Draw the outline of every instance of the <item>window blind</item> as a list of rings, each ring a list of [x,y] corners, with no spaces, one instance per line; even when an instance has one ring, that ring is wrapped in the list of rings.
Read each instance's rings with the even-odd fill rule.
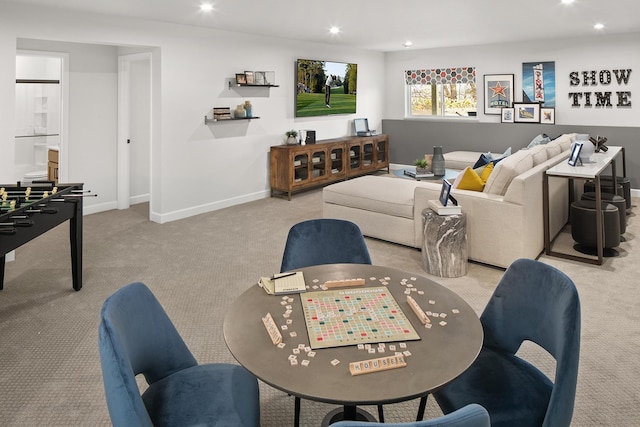
[[[475,83],[475,67],[459,67],[455,68],[445,68],[427,69],[405,70],[406,85],[412,85],[437,83],[444,84],[467,83]]]

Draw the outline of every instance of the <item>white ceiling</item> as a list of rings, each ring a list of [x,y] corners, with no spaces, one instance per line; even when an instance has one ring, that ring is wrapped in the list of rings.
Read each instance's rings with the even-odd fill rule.
[[[402,50],[404,40],[412,40],[414,49],[497,43],[531,40],[552,40],[558,38],[587,36],[599,33],[606,34],[640,32],[640,7],[637,0],[576,0],[571,6],[563,5],[560,0],[394,0],[181,0],[19,0],[19,2],[98,13],[127,16],[160,21],[331,44],[384,52]],[[207,14],[199,11],[199,4],[206,1],[214,4],[214,11]],[[330,26],[339,26],[341,34],[331,35],[328,30]],[[605,27],[600,32],[593,29],[595,22],[601,22]]]

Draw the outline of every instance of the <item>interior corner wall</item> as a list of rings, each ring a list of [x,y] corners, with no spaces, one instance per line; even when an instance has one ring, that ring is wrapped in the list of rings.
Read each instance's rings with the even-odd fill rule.
[[[116,47],[152,46],[155,81],[153,113],[157,130],[152,138],[151,217],[158,222],[165,222],[269,196],[269,146],[283,144],[287,129],[316,129],[319,140],[350,135],[353,117],[368,117],[373,128],[381,129],[384,98],[384,57],[382,53],[350,49],[331,44],[316,44],[127,18],[64,11],[55,8],[37,7],[15,3],[0,3],[0,69],[0,93],[11,93],[10,98],[0,97],[0,113],[12,119],[0,131],[0,151],[13,144],[14,72],[16,39],[46,40]],[[294,117],[295,81],[295,61],[298,57],[358,64],[358,89],[357,114],[298,119]],[[234,107],[248,99],[253,105],[260,120],[205,125],[204,117],[215,106]],[[228,81],[238,73],[247,70],[275,70],[277,88],[229,88]],[[116,163],[108,155],[106,171],[96,172],[88,165],[81,166],[76,179],[91,183],[99,172],[115,183]],[[106,129],[107,123],[97,126],[85,125],[85,131],[117,133],[117,129]],[[108,194],[86,203],[115,204],[115,196]],[[90,109],[92,103],[72,98],[71,103],[80,102],[80,108]],[[88,149],[99,149],[90,138],[82,141]]]

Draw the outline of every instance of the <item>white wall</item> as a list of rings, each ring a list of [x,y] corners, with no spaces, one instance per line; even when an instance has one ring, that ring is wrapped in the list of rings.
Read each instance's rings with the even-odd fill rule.
[[[162,222],[268,196],[268,147],[284,142],[284,131],[291,129],[316,129],[319,139],[349,135],[353,117],[369,117],[371,127],[381,129],[383,103],[384,54],[343,48],[337,45],[323,45],[130,19],[81,14],[15,4],[0,4],[0,118],[0,150],[10,152],[13,160],[13,100],[16,39],[23,38],[102,45],[107,50],[130,46],[152,47],[154,76],[154,132],[152,144],[151,210],[153,219]],[[298,57],[358,63],[358,99],[357,114],[301,119],[294,118],[294,98],[295,94],[294,63]],[[99,102],[114,103],[118,92],[114,89],[113,93],[100,100],[90,94],[72,94],[71,101],[83,110],[72,112],[89,121],[73,138],[80,138],[96,132],[105,132],[104,139],[97,144],[93,138],[83,138],[89,152],[70,153],[69,164],[82,163],[72,174],[75,180],[91,183],[92,190],[105,189],[96,199],[86,199],[86,206],[98,205],[107,206],[115,201],[115,140],[112,148],[106,139],[116,138],[115,110],[99,120],[92,107]],[[215,106],[234,106],[250,98],[259,121],[204,125],[204,116]],[[227,81],[243,70],[274,70],[279,88],[228,89]],[[97,72],[105,88],[114,84],[111,73]],[[4,181],[4,168],[13,168],[3,155],[0,159],[0,181]],[[95,171],[95,160],[102,156],[106,166]],[[87,85],[97,75],[82,75]]]
[[[476,66],[476,79],[478,91],[478,120],[482,122],[500,122],[500,115],[484,115],[483,74],[515,74],[515,101],[522,101],[522,62],[554,61],[556,82],[556,124],[619,126],[640,126],[640,54],[640,34],[628,34],[548,41],[492,45],[473,46],[420,50],[408,50],[386,54],[385,119],[401,119],[405,117],[405,94],[404,71],[410,69],[468,66]],[[567,93],[579,91],[619,91],[631,91],[632,108],[615,108],[615,94],[612,98],[613,108],[598,108],[572,107]],[[608,86],[569,86],[569,73],[573,71],[608,70],[614,69],[632,69],[629,85],[612,84]]]

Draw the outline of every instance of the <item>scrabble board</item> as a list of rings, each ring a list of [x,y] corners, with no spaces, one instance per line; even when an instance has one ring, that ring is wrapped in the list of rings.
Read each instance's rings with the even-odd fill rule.
[[[300,294],[311,348],[315,349],[355,345],[363,343],[373,343],[415,340],[420,340],[419,336],[389,291],[386,287],[363,288],[327,290]]]

